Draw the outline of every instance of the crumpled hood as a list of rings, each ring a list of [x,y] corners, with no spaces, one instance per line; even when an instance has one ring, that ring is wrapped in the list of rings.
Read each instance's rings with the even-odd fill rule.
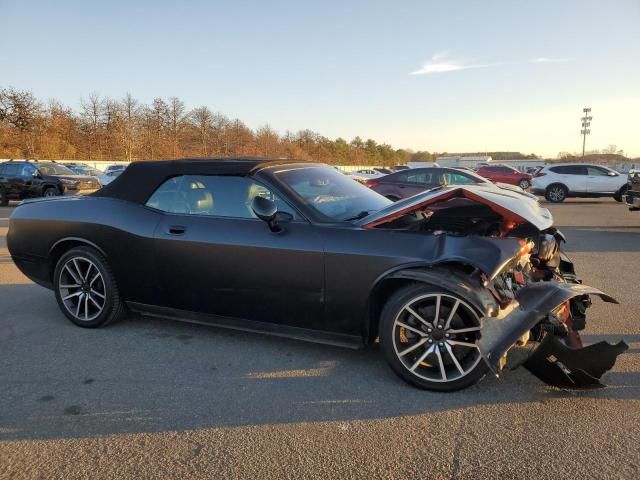
[[[541,206],[535,197],[519,189],[506,188],[499,185],[484,185],[452,186],[444,186],[429,190],[390,205],[359,220],[356,224],[362,227],[372,228],[391,221],[401,216],[421,209],[438,202],[457,196],[462,196],[487,205],[499,212],[505,214],[517,220],[529,222],[539,230],[547,229],[553,225],[553,218],[549,210]]]

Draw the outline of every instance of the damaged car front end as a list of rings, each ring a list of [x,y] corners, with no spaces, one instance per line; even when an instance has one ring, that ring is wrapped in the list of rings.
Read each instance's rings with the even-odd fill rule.
[[[576,389],[602,387],[601,376],[613,367],[617,357],[628,348],[623,341],[613,345],[605,341],[584,347],[579,333],[586,327],[586,312],[594,295],[609,303],[618,303],[615,299],[598,289],[584,285],[576,276],[573,264],[560,248],[566,240],[562,233],[554,227],[551,213],[532,196],[496,186],[491,188],[463,187],[436,189],[398,203],[363,220],[360,224],[366,228],[425,233],[446,239],[461,237],[494,241],[501,245],[502,258],[487,258],[485,250],[462,249],[459,259],[449,256],[447,261],[459,261],[467,266],[457,270],[436,264],[429,268],[407,269],[394,273],[395,277],[441,286],[465,299],[478,315],[478,321],[451,328],[450,323],[459,301],[442,315],[442,299],[438,298],[436,307],[419,310],[412,305],[409,316],[396,318],[396,325],[405,326],[395,340],[394,351],[406,370],[417,371],[420,366],[433,367],[436,379],[450,380],[451,373],[463,372],[465,354],[458,355],[460,348],[476,349],[490,371],[497,375],[503,370],[509,351],[516,346],[526,347],[529,355],[521,365],[545,383],[561,388]],[[424,341],[425,350],[414,347]],[[419,319],[414,324],[408,318]],[[448,371],[448,363],[455,367]]]

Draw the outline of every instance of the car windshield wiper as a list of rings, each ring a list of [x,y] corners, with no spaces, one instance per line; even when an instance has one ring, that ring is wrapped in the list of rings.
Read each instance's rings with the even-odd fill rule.
[[[367,216],[372,211],[370,210],[364,210],[366,211],[362,211],[356,215],[355,216],[344,219],[344,221],[352,221],[359,220]]]

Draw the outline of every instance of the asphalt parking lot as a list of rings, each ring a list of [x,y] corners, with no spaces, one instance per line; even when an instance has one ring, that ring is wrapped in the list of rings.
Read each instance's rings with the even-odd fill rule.
[[[615,295],[621,305],[609,305],[595,299],[584,338],[589,342],[624,338],[630,347],[606,378],[607,389],[568,393],[547,387],[523,369],[507,371],[502,379],[488,378],[472,388],[452,394],[424,393],[401,382],[385,364],[377,348],[354,351],[216,328],[135,317],[103,329],[91,330],[74,327],[59,311],[52,292],[34,285],[17,271],[8,254],[5,239],[11,208],[0,208],[0,478],[475,478],[640,478],[640,215],[609,199],[568,201],[550,208],[569,241],[567,249],[585,283]]]

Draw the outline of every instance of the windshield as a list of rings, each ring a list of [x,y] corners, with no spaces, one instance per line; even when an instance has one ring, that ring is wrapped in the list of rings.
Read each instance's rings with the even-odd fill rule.
[[[391,201],[363,185],[330,167],[319,166],[315,167],[295,167],[275,172],[276,178],[293,190],[310,206],[323,215],[334,220],[342,221],[361,217],[369,213],[379,210],[392,203]]]
[[[66,167],[62,165],[53,163],[38,163],[38,170],[44,175],[77,175],[73,171]]]

